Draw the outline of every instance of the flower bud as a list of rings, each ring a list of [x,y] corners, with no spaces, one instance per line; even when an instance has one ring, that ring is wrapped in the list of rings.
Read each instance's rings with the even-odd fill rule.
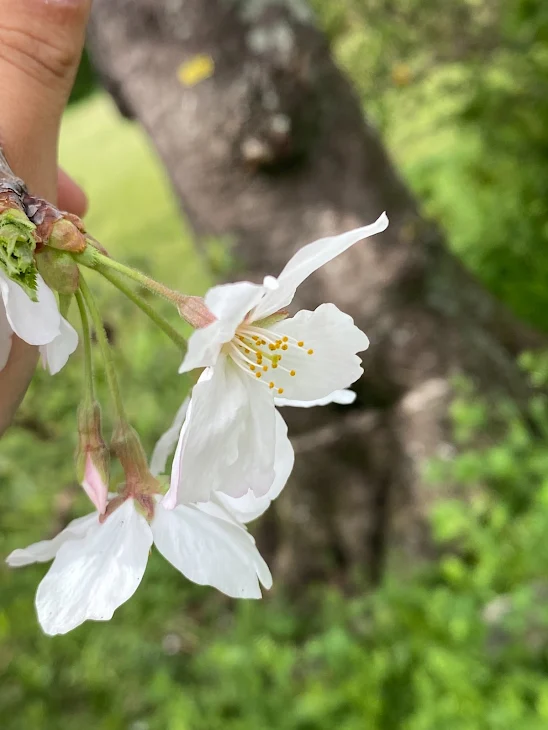
[[[203,298],[196,296],[190,296],[180,295],[177,306],[180,316],[184,319],[196,329],[205,327],[213,323],[216,319],[215,315],[208,308]]]
[[[82,253],[86,248],[86,240],[84,235],[77,225],[73,221],[66,218],[59,218],[53,225],[49,236],[45,244],[55,249],[76,253]]]
[[[75,256],[75,260],[81,265],[92,269],[96,267],[98,258],[98,248],[89,242],[83,252]]]
[[[142,504],[147,514],[153,514],[153,507],[151,502],[145,498],[160,491],[158,480],[151,474],[145,453],[138,435],[134,429],[128,424],[120,424],[113,434],[112,447],[123,468],[125,476],[125,485],[124,496],[139,499],[143,498]]]
[[[95,402],[90,405],[86,403],[81,404],[78,411],[78,425],[79,443],[76,454],[76,465],[78,479],[90,499],[100,513],[104,513],[107,506],[110,465],[110,458],[109,451],[103,439],[101,431],[101,415],[99,403]]]
[[[79,279],[79,268],[70,253],[47,247],[45,247],[36,255],[36,266],[48,286],[55,291],[61,294],[72,294],[78,289]]]
[[[129,424],[120,424],[115,430],[112,440],[112,448],[122,466],[126,476],[126,482],[133,481],[139,482],[147,479],[149,472],[148,462],[139,437],[135,430]]]
[[[0,202],[0,267],[10,279],[19,284],[33,301],[37,300],[36,268],[34,260],[34,254],[36,247],[36,241],[33,234],[35,226],[27,217],[24,212],[8,199],[4,197]]]

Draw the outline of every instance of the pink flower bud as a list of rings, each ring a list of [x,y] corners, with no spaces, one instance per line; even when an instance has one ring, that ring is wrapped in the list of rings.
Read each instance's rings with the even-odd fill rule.
[[[196,329],[205,327],[213,323],[216,319],[215,315],[207,307],[203,298],[195,296],[185,296],[181,295],[177,305],[180,316],[184,319]]]
[[[79,443],[76,455],[76,463],[78,478],[86,493],[100,514],[104,513],[107,504],[110,466],[110,454],[101,434],[101,417],[99,403],[93,403],[92,405],[82,404],[79,409],[78,418]]]
[[[104,481],[99,471],[96,467],[94,463],[92,454],[89,451],[86,455],[84,476],[82,482],[82,486],[88,496],[100,514],[105,513],[108,497],[108,486]]]

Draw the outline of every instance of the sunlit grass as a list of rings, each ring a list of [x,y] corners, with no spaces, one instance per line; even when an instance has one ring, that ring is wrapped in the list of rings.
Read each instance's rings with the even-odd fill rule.
[[[159,277],[171,286],[193,293],[202,292],[208,283],[205,268],[193,245],[190,233],[179,213],[178,205],[162,167],[144,133],[138,125],[121,118],[110,99],[105,94],[96,94],[92,98],[70,108],[65,117],[62,129],[60,152],[61,163],[88,194],[90,203],[89,213],[86,219],[88,230],[116,257],[147,268],[147,272]]]

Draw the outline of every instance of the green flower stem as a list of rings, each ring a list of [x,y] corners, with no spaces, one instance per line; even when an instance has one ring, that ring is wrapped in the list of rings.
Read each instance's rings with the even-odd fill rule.
[[[170,339],[178,348],[183,355],[187,349],[187,343],[184,337],[161,316],[154,309],[146,300],[134,291],[126,284],[124,279],[115,272],[100,263],[96,268],[98,272],[146,314]]]
[[[135,269],[125,265],[96,251],[94,255],[95,261],[95,268],[110,269],[120,273],[126,276],[152,292],[164,298],[178,306],[183,298],[183,295],[161,284],[150,277]]]
[[[107,381],[110,392],[113,399],[117,417],[122,428],[129,427],[121,395],[111,350],[101,316],[93,296],[81,272],[80,273],[79,287],[88,310],[94,327],[98,343],[102,353]]]
[[[76,290],[75,296],[80,315],[82,327],[82,335],[84,350],[84,368],[85,390],[84,401],[89,407],[94,403],[95,399],[93,372],[92,350],[91,341],[91,333],[88,315],[84,298],[80,290]]]

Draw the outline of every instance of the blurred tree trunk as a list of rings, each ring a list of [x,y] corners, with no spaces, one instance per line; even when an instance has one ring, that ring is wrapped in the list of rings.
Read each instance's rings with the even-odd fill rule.
[[[260,280],[265,273],[277,274],[296,248],[317,238],[371,222],[385,209],[392,223],[385,234],[367,241],[324,268],[300,289],[297,305],[311,309],[324,301],[333,301],[369,334],[372,345],[365,357],[365,375],[357,385],[358,401],[353,408],[284,409],[299,457],[291,484],[260,529],[262,541],[285,581],[344,575],[359,565],[375,580],[388,557],[406,561],[428,556],[431,548],[425,519],[436,493],[421,480],[421,468],[429,456],[451,452],[447,415],[451,376],[464,372],[485,392],[493,388],[523,398],[524,385],[512,358],[534,340],[463,270],[446,248],[438,231],[418,215],[416,203],[398,176],[374,130],[365,122],[353,89],[335,65],[305,3],[298,0],[95,0],[89,41],[95,66],[123,112],[140,120],[155,144],[198,239],[213,236],[230,237],[241,274]],[[213,59],[214,73],[191,86],[187,76],[200,68],[201,55]]]

